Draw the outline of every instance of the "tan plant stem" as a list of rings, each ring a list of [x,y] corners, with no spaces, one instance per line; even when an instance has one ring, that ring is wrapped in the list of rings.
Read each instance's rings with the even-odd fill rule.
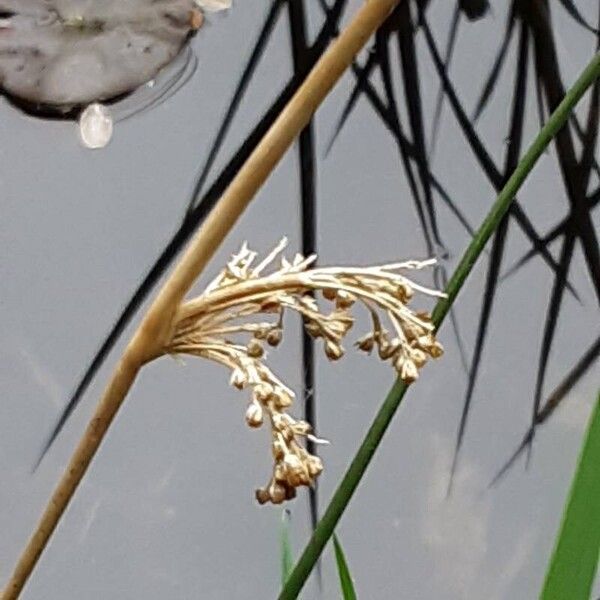
[[[104,436],[142,366],[160,354],[172,331],[174,316],[184,297],[223,240],[271,172],[355,57],[400,0],[367,0],[348,26],[323,55],[281,114],[240,170],[193,239],[179,262],[154,301],[125,351],[94,413],[33,534],[29,540],[2,595],[2,600],[13,600],[17,599],[84,475]]]

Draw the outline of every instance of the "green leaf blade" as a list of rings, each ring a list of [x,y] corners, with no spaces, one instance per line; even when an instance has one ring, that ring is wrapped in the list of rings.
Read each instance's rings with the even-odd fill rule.
[[[589,600],[595,579],[600,554],[600,395],[599,395],[589,423],[580,454],[578,464],[565,505],[562,522],[546,575],[543,589],[540,596],[540,600]]]
[[[357,596],[355,590],[352,577],[350,573],[346,558],[337,535],[333,534],[333,540],[335,555],[343,600],[357,600]]]

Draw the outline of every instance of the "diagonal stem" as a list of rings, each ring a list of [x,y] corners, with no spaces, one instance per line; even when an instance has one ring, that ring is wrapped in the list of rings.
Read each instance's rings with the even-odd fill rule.
[[[370,0],[362,5],[349,25],[323,55],[226,190],[218,203],[190,243],[185,253],[154,301],[126,349],[86,429],[19,560],[2,595],[2,600],[16,600],[19,596],[89,466],[107,431],[143,365],[159,355],[172,330],[174,317],[184,297],[221,243],[295,139],[310,121],[314,113],[366,43],[400,0]]]
[[[490,211],[463,255],[446,288],[447,297],[438,302],[432,314],[433,322],[437,329],[441,326],[484,248],[506,214],[514,198],[544,151],[565,123],[581,97],[600,75],[600,52],[593,58],[561,102],[533,142],[500,192]],[[397,381],[389,392],[351,463],[336,490],[325,512],[279,596],[279,600],[295,600],[298,596],[357,488],[408,388],[407,384]]]

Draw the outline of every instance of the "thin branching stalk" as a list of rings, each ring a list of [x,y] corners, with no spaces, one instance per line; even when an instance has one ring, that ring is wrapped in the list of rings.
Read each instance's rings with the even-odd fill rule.
[[[486,218],[466,250],[446,289],[447,297],[439,301],[431,315],[436,329],[440,327],[489,239],[498,226],[516,195],[542,154],[569,117],[581,97],[600,75],[600,53],[597,53],[573,85],[533,142],[498,196]],[[409,386],[401,381],[397,381],[389,392],[356,454],[336,490],[324,514],[279,596],[279,600],[294,600],[300,592],[352,497],[376,451]]]
[[[320,59],[297,92],[243,166],[187,248],[183,256],[152,304],[121,358],[101,399],[86,429],[19,560],[3,593],[2,600],[15,600],[20,594],[67,506],[84,475],[103,438],[143,365],[160,355],[167,340],[171,338],[174,316],[184,297],[244,210],[293,142],[310,120],[316,110],[365,44],[400,0],[369,0],[359,9],[351,22]]]

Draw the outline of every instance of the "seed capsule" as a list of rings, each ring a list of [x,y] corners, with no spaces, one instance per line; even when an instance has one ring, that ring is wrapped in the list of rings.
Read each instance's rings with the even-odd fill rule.
[[[418,370],[415,364],[410,360],[405,360],[402,366],[400,373],[400,377],[405,383],[410,384],[414,382],[418,377]]]
[[[260,427],[263,423],[263,410],[261,406],[257,402],[253,402],[248,406],[245,417],[247,424],[251,427],[255,428]]]
[[[336,301],[336,307],[342,309],[346,309],[351,307],[355,303],[356,299],[354,295],[344,290],[339,290],[337,294]]]
[[[269,331],[266,336],[266,340],[269,345],[275,347],[281,342],[282,338],[282,331],[280,328],[276,328]]]
[[[358,340],[355,344],[360,350],[366,352],[370,353],[374,346],[374,338],[373,333],[369,333]]]
[[[247,378],[244,372],[241,369],[237,368],[232,371],[230,379],[230,384],[240,390],[243,389],[247,382]]]
[[[261,358],[264,354],[264,349],[261,343],[257,339],[253,338],[247,345],[247,351],[248,355],[252,358]]]
[[[260,488],[255,491],[255,496],[257,501],[262,505],[266,503],[270,500],[270,495],[267,489],[261,488]]]
[[[344,352],[343,348],[340,345],[330,341],[325,342],[325,353],[328,359],[334,361],[339,359],[343,356]]]
[[[273,482],[269,487],[268,494],[269,492],[270,499],[273,504],[281,504],[285,500],[286,496],[286,489],[281,483]]]
[[[436,340],[430,347],[428,350],[431,357],[434,358],[438,358],[442,356],[444,352],[443,346],[438,342]]]
[[[333,301],[336,299],[337,295],[337,290],[330,288],[327,288],[323,289],[322,294],[325,299],[329,301]]]
[[[427,361],[427,357],[426,353],[419,349],[413,349],[410,354],[413,361],[417,368],[420,368],[425,365],[426,361]]]
[[[318,476],[323,470],[323,465],[322,461],[319,457],[315,456],[310,456],[307,461],[307,465],[311,476],[314,477]]]

